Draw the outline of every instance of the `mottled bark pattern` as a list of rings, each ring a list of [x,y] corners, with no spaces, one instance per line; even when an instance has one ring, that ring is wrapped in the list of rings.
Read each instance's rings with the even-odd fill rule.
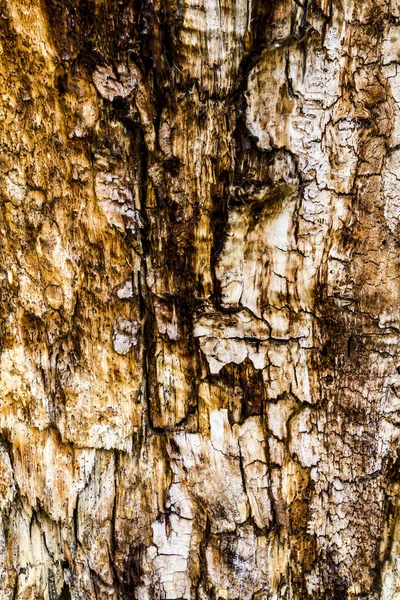
[[[400,7],[395,0],[0,0],[0,600],[347,600],[399,600],[400,596],[400,304]]]

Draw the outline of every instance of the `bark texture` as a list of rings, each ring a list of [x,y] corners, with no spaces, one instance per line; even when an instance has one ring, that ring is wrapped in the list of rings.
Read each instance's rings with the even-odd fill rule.
[[[398,0],[0,0],[0,600],[400,600],[400,242],[400,10]]]

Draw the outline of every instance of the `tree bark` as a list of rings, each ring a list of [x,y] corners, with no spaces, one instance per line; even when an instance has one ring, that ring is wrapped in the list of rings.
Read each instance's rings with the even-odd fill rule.
[[[400,393],[400,7],[394,0],[0,0],[0,598],[6,600],[343,600],[347,599],[400,600],[400,475],[399,471]]]

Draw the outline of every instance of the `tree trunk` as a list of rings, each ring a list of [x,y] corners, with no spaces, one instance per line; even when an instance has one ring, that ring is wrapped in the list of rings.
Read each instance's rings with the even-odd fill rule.
[[[400,598],[400,478],[398,453],[400,425],[400,7],[395,0],[0,0],[0,302],[0,600],[327,600]]]

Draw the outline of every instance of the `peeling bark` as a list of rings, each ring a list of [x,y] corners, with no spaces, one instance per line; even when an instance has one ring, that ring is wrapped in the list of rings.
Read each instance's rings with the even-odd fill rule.
[[[142,0],[3,0],[0,5],[0,598],[7,600],[268,600],[341,599],[398,600],[400,596],[399,357],[400,109],[400,8],[395,0],[236,0]]]

